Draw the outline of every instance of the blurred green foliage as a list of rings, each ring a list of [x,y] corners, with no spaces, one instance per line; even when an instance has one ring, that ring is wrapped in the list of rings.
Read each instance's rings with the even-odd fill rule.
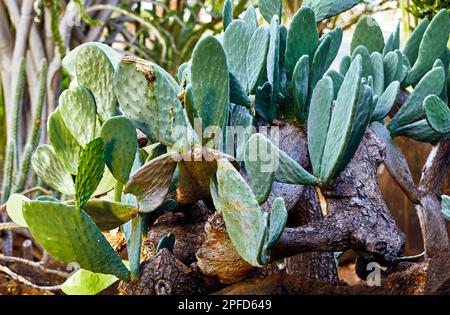
[[[183,63],[189,60],[194,46],[205,33],[218,34],[222,30],[221,10],[224,0],[197,0],[193,1],[177,0],[166,0],[159,1],[136,3],[130,7],[127,3],[121,5],[122,8],[152,24],[157,29],[164,39],[167,47],[167,54],[163,58],[161,55],[162,46],[158,41],[154,39],[154,34],[147,28],[137,22],[131,21],[124,25],[123,29],[119,30],[125,37],[124,44],[128,46],[125,49],[144,59],[151,60],[159,64],[173,74],[175,74],[179,66]],[[253,3],[253,1],[245,0],[240,0],[234,2],[234,16],[236,17],[244,11],[249,4]]]
[[[407,9],[414,16],[420,19],[427,18],[431,20],[434,15],[440,10],[444,8],[450,9],[450,0],[411,0],[411,2]]]

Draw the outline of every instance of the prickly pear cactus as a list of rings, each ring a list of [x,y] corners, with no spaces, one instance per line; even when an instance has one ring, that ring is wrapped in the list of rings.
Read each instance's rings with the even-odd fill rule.
[[[48,127],[49,143],[38,147],[31,158],[33,170],[49,186],[62,194],[58,199],[32,200],[16,195],[10,200],[12,217],[28,227],[40,244],[55,258],[67,263],[76,261],[88,272],[113,275],[123,280],[138,279],[142,233],[163,213],[181,206],[187,207],[205,198],[212,198],[214,210],[223,217],[229,237],[239,255],[251,265],[259,267],[272,262],[271,251],[277,244],[285,228],[288,215],[284,199],[276,195],[269,208],[265,206],[274,182],[295,185],[311,185],[326,190],[350,163],[368,128],[372,128],[389,145],[394,146],[392,138],[400,135],[431,143],[450,138],[449,83],[449,51],[447,47],[450,21],[446,10],[439,12],[432,21],[421,22],[401,51],[399,27],[385,42],[378,24],[372,17],[364,17],[358,22],[351,44],[351,55],[343,57],[337,69],[331,69],[342,41],[342,30],[338,28],[320,37],[316,23],[353,7],[359,1],[305,0],[289,27],[283,26],[282,1],[259,1],[259,11],[264,19],[258,19],[256,8],[249,7],[241,19],[234,19],[232,1],[226,0],[223,11],[223,33],[218,36],[206,36],[197,43],[191,59],[178,68],[178,82],[166,71],[154,63],[131,56],[121,56],[109,47],[98,43],[88,43],[70,52],[62,62],[73,79],[70,89],[61,94],[59,107],[49,116]],[[312,170],[298,163],[254,127],[269,125],[276,127],[280,122],[297,124],[306,132]],[[100,231],[121,227],[126,236],[131,271],[120,260]],[[397,111],[396,100],[410,89],[406,102]],[[148,143],[138,147],[138,130],[148,137]],[[241,134],[227,134],[230,127],[242,129]],[[173,236],[164,240],[166,247],[173,246]]]

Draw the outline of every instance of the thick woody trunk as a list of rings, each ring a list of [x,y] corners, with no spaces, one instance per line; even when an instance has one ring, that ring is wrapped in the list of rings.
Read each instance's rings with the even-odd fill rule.
[[[318,196],[314,187],[281,184],[275,183],[269,199],[262,207],[268,212],[274,199],[279,196],[284,197],[289,213],[289,222],[279,242],[272,252],[272,261],[288,257],[286,264],[288,272],[305,281],[315,279],[330,283],[337,283],[336,267],[331,252],[349,249],[351,248],[368,255],[385,264],[393,264],[403,253],[405,237],[397,227],[381,195],[377,180],[377,168],[384,159],[385,147],[369,128],[360,146],[351,162],[330,187],[322,188],[322,192],[328,204],[327,215],[323,217]],[[175,255],[187,265],[198,266],[205,276],[218,279],[223,283],[229,284],[257,274],[267,274],[267,267],[259,270],[243,261],[236,252],[228,237],[223,221],[218,214],[211,214],[205,223],[205,214],[212,213],[202,203],[198,203],[193,207],[185,208],[177,215],[167,214],[152,227],[149,234],[149,241],[156,244],[160,237],[169,232],[175,232],[178,236],[174,251]],[[309,167],[305,137],[301,129],[296,126],[286,124],[280,127],[280,148],[304,166]],[[197,221],[190,217],[199,210],[203,215],[197,216]]]
[[[429,263],[425,287],[426,293],[446,293],[450,292],[450,245],[449,238],[441,211],[440,197],[443,192],[444,181],[450,164],[450,141],[444,141],[434,146],[423,169],[422,176],[419,186],[422,196],[420,204],[416,206],[417,213],[420,221],[426,254],[427,261]]]
[[[217,279],[226,284],[230,284],[259,273],[266,274],[268,269],[257,270],[240,258],[229,239],[222,218],[216,214],[212,214],[213,208],[212,203],[206,201],[210,208],[209,210],[202,201],[192,206],[183,208],[180,213],[163,215],[150,229],[148,236],[149,241],[154,245],[167,233],[172,232],[177,235],[173,254],[184,263],[195,269],[197,265],[207,278]],[[284,198],[289,212],[288,226],[295,227],[308,223],[319,222],[323,219],[322,209],[315,187],[274,183],[272,192],[267,201],[262,207],[264,211],[270,211],[273,200],[280,196]],[[319,253],[315,252],[299,253],[286,259],[286,273],[294,275],[301,280],[315,279],[335,284],[338,280],[336,266],[332,253],[328,252]],[[310,168],[306,139],[303,130],[298,126],[286,123],[279,128],[279,147],[306,168]],[[126,291],[138,293],[130,288]],[[274,265],[272,271],[278,268]],[[137,287],[143,284],[136,284]]]
[[[309,186],[282,184],[284,183],[273,183],[272,190],[267,202],[263,206],[264,211],[270,211],[273,202],[276,198],[281,196],[285,201],[289,212],[288,227],[296,227],[310,223],[319,222],[323,220],[323,215],[321,207],[320,200],[315,187]],[[309,253],[302,253],[286,259],[286,272],[304,279],[316,279],[332,283],[338,283],[337,269],[332,252],[311,252]],[[307,170],[311,171],[311,166],[309,158],[306,136],[303,129],[295,124],[285,123],[279,127],[279,147]]]
[[[351,248],[360,251],[368,253],[378,260],[385,263],[393,263],[403,252],[405,238],[403,234],[397,227],[395,222],[385,204],[377,183],[377,168],[384,158],[384,147],[371,130],[368,130],[361,144],[354,157],[347,167],[334,182],[332,186],[321,190],[328,204],[327,215],[323,221],[309,224],[296,228],[287,228],[273,252],[274,257],[292,255],[299,252],[320,251],[337,251]]]

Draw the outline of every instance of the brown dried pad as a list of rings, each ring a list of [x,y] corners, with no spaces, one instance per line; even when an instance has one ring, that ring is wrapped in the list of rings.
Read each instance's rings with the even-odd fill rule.
[[[217,277],[220,282],[229,284],[241,280],[247,276],[250,270],[255,269],[256,268],[243,260],[236,251],[230,240],[226,231],[225,225],[220,215],[214,214],[209,217],[205,227],[206,234],[202,246],[197,252],[198,266],[205,276],[213,277]]]

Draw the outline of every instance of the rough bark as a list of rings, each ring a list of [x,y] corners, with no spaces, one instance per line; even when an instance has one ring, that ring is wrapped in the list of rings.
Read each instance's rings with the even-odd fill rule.
[[[155,224],[150,229],[148,233],[148,240],[156,247],[160,239],[170,233],[174,233],[176,237],[174,247],[174,255],[185,264],[189,265],[196,261],[196,251],[200,248],[204,238],[206,220],[208,219],[209,210],[201,200],[192,206],[180,209],[183,212],[173,213],[168,213],[159,218]]]
[[[403,252],[405,237],[396,224],[385,204],[377,183],[377,167],[384,159],[384,147],[371,130],[368,130],[354,157],[345,170],[340,174],[331,187],[322,190],[328,204],[327,215],[323,221],[304,225],[297,228],[287,228],[273,252],[273,257],[288,256],[299,252],[318,251],[337,251],[351,248],[369,253],[381,262],[386,263],[393,263]]]
[[[199,274],[188,267],[180,261],[170,252],[166,249],[163,249],[154,256],[141,264],[140,271],[142,276],[135,282],[120,282],[119,289],[123,294],[138,295],[164,295],[193,294],[198,293],[199,289],[200,279]]]
[[[323,220],[323,216],[319,198],[315,187],[299,185],[292,185],[274,182],[272,186],[272,191],[267,201],[262,207],[266,211],[270,211],[273,201],[278,197],[282,197],[285,201],[289,214],[287,226],[294,227]],[[308,253],[300,253],[292,257],[286,258],[286,273],[300,276],[304,279],[317,279],[333,283],[337,283],[338,279],[335,261],[331,252],[310,252]],[[304,130],[298,125],[285,122],[277,126],[278,133],[267,134],[280,145],[278,147],[286,153],[306,169],[311,170],[306,137]]]
[[[443,186],[447,171],[450,166],[450,141],[443,141],[433,147],[423,170],[419,188],[423,195],[421,199],[421,203],[416,208],[420,222],[426,253],[426,257],[429,262],[429,266],[426,279],[426,293],[446,293],[450,292],[450,243],[444,220],[441,213],[440,197],[443,192]]]
[[[363,285],[349,286],[341,283],[337,285],[314,279],[305,279],[300,275],[275,274],[264,278],[256,277],[238,282],[215,293],[215,295],[312,295],[360,295],[383,295],[390,294],[386,286],[378,287],[370,287]]]
[[[208,212],[203,202],[199,202],[192,206],[186,207],[176,214],[167,214],[162,217],[151,227],[148,236],[150,242],[156,245],[160,238],[170,232],[174,233],[178,236],[175,245],[174,252],[175,256],[186,264],[190,264],[196,260],[199,267],[205,275],[219,279],[222,283],[233,283],[255,272],[255,268],[244,261],[236,252],[227,235],[223,220],[217,215],[211,215],[207,221],[204,214]],[[272,192],[268,200],[262,207],[266,211],[270,211],[273,200],[280,196],[284,198],[289,212],[289,226],[296,226],[310,222],[321,221],[323,217],[318,196],[314,187],[274,183]],[[302,253],[286,260],[287,273],[300,275],[305,279],[318,279],[334,283],[338,281],[336,266],[331,253]],[[280,140],[279,146],[289,155],[309,169],[309,161],[306,140],[303,132],[299,126],[286,124],[280,127],[278,136]],[[212,210],[213,205],[207,201]],[[203,215],[195,215],[195,213],[203,213]]]
[[[263,209],[269,209],[275,196],[281,196],[285,198],[290,217],[290,227],[286,228],[278,244],[272,251],[272,261],[300,254],[304,255],[287,262],[287,266],[298,276],[304,279],[316,279],[336,283],[334,261],[329,252],[349,249],[349,248],[368,253],[382,263],[391,264],[403,253],[405,238],[396,225],[382,198],[377,181],[377,168],[384,158],[384,146],[369,129],[351,162],[330,187],[322,190],[328,205],[327,217],[323,218],[317,194],[314,188],[302,186],[274,184],[272,193]],[[216,277],[225,283],[235,282],[251,275],[255,268],[244,262],[235,251],[229,239],[220,216],[212,215],[206,224],[204,237],[194,233],[184,233],[186,225],[177,225],[183,238],[181,242],[182,249],[178,254],[181,258],[188,251],[192,254],[192,247],[183,242],[192,242],[195,238],[203,240],[197,255],[198,266],[206,276]],[[293,151],[306,153],[305,149],[300,150],[292,145]],[[292,141],[286,133],[280,138]],[[151,230],[158,230],[158,223]],[[296,138],[303,139],[298,132]],[[157,237],[149,237],[155,241]],[[286,149],[288,154],[293,152]],[[168,229],[163,229],[165,234]]]

